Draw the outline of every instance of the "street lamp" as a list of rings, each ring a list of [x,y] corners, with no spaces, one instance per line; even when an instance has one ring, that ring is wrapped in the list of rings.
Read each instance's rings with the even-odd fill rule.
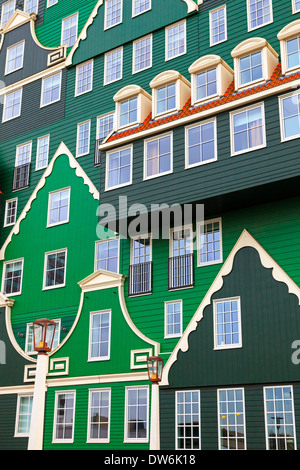
[[[157,356],[151,356],[153,357],[148,357],[147,362],[148,376],[149,380],[152,384],[151,403],[151,412],[150,435],[150,450],[160,450],[160,440],[159,407],[159,383],[162,377],[163,359]]]
[[[48,354],[52,349],[56,325],[55,322],[44,318],[33,322],[33,334],[34,350],[38,353],[33,397],[30,430],[28,442],[28,450],[42,450],[43,442],[44,420],[45,408],[46,378],[48,371],[49,358]]]

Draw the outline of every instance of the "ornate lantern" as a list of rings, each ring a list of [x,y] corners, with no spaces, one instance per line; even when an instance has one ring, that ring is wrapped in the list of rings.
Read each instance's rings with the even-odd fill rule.
[[[33,334],[34,350],[39,353],[44,354],[51,351],[53,343],[56,325],[56,322],[46,319],[40,319],[33,322]]]
[[[151,356],[153,357],[148,357],[147,361],[148,375],[149,379],[152,383],[156,383],[160,382],[162,377],[163,359],[159,357],[155,356]]]

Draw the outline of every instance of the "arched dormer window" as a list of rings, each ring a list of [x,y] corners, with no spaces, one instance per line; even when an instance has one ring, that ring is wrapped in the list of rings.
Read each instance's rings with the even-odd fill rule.
[[[234,76],[234,72],[222,58],[216,55],[207,55],[198,59],[190,66],[189,71],[191,75],[191,104],[194,105],[202,102],[207,101],[223,96],[226,91],[233,80]]]
[[[236,90],[246,88],[250,86],[259,84],[269,80],[278,63],[278,54],[266,40],[262,38],[255,37],[246,40],[239,44],[231,53],[234,60],[234,64],[235,86]]]
[[[116,104],[116,123],[117,129],[121,129],[142,123],[151,112],[152,104],[151,96],[139,86],[135,85],[127,85],[116,93],[113,98]]]
[[[191,86],[189,81],[183,77],[180,73],[173,70],[169,70],[163,72],[158,75],[151,81],[150,86],[152,89],[152,117],[154,118],[177,112],[182,108],[190,97],[191,93]]]
[[[283,74],[295,72],[300,70],[300,20],[298,19],[287,25],[279,32],[277,36],[280,42],[281,57],[282,71]]]

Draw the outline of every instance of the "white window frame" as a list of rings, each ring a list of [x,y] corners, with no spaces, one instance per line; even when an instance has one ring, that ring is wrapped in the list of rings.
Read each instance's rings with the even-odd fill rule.
[[[43,169],[45,169],[48,165],[49,159],[50,135],[51,134],[47,134],[47,135],[39,137],[37,141],[37,145],[36,162],[36,166],[35,170],[37,171]],[[45,165],[39,166],[38,167],[39,158],[40,144],[42,139],[46,139],[47,137],[48,141],[48,147],[47,162]]]
[[[115,127],[115,113],[116,112],[112,111],[99,116],[97,116],[97,124],[96,135],[96,139],[103,139],[107,138],[107,136],[111,134]],[[100,125],[100,121],[109,117],[112,116],[112,128],[105,137],[100,137],[99,131]]]
[[[225,391],[223,392],[234,391],[240,391],[242,392],[243,400],[243,415],[244,443],[244,449],[242,450],[247,450],[246,426],[246,416],[245,397],[244,388],[242,387],[239,387],[235,388],[223,388],[217,389],[217,395],[218,417],[218,447],[220,451],[221,449],[221,443],[222,437],[220,432],[221,428],[220,415],[221,417],[220,402],[220,392]],[[227,399],[226,401],[227,405],[229,403]],[[236,400],[234,400],[233,403],[236,404]],[[235,424],[231,425],[235,427]],[[230,427],[229,424],[228,427]]]
[[[147,180],[159,177],[165,176],[165,175],[173,173],[173,132],[170,132],[156,137],[152,137],[144,140],[144,161],[143,180]],[[159,140],[162,138],[166,137],[169,136],[170,138],[170,170],[160,173],[153,175],[147,176],[147,143],[154,140]],[[157,158],[160,158],[159,154]]]
[[[58,0],[47,0],[47,8],[51,7],[52,6],[53,6],[58,3]]]
[[[105,5],[104,22],[104,30],[107,30],[116,26],[122,23],[123,13],[123,0],[119,0],[121,8],[120,21],[111,25],[108,26],[107,23],[107,5],[109,1],[113,1],[111,0],[105,0]]]
[[[142,386],[126,386],[125,389],[125,403],[124,424],[124,443],[137,443],[139,442],[144,443],[148,443],[149,441],[149,387],[148,385],[144,386],[140,385]],[[128,437],[128,392],[132,389],[145,389],[147,392],[147,425],[147,429],[146,438],[132,438]]]
[[[66,44],[68,48],[71,47],[73,47],[77,40],[78,36],[78,23],[79,13],[77,12],[67,17],[62,19],[61,34],[61,45],[62,45]],[[72,18],[75,17],[77,18],[76,25],[76,38],[73,44],[69,45],[65,42],[64,41],[65,27],[64,27],[66,22]]]
[[[230,122],[231,152],[231,156],[234,156],[242,154],[260,149],[266,147],[266,132],[265,117],[264,102],[260,102],[253,105],[230,112]],[[263,140],[262,144],[249,148],[243,150],[237,151],[234,150],[234,132],[233,119],[234,115],[259,107],[261,107],[262,121]]]
[[[54,409],[53,430],[53,435],[52,442],[55,443],[73,443],[74,441],[75,416],[76,402],[76,390],[61,390],[55,392],[55,405]],[[56,427],[58,423],[57,422],[57,412],[58,396],[60,395],[64,395],[66,394],[73,394],[74,404],[73,410],[72,427],[72,436],[71,438],[63,439],[56,438]]]
[[[164,333],[164,338],[167,339],[178,338],[182,336],[183,330],[183,303],[182,299],[178,300],[164,301],[164,326],[165,324]],[[178,333],[169,334],[168,331],[168,327],[169,323],[167,321],[168,315],[167,308],[169,304],[180,304],[180,332]],[[174,322],[170,325],[174,327]]]
[[[182,55],[186,54],[187,50],[187,35],[186,20],[184,19],[170,25],[165,28],[165,61],[167,61],[175,59],[176,57],[180,57]],[[180,24],[184,24],[184,51],[172,56],[173,57],[168,57],[168,34],[169,30]]]
[[[87,443],[109,443],[110,441],[110,433],[111,411],[111,389],[109,388],[90,388],[89,391],[88,413],[87,434]],[[108,437],[106,438],[95,438],[91,437],[91,406],[91,402],[92,394],[96,392],[100,392],[98,393],[102,394],[102,392],[108,392]]]
[[[86,61],[76,66],[76,71],[75,90],[75,97],[78,96],[80,96],[87,93],[92,91],[93,87],[93,78],[94,60],[92,59],[87,61]],[[91,64],[91,81],[90,85],[88,89],[84,91],[78,92],[78,77],[80,68],[83,67],[89,64]]]
[[[137,124],[139,119],[139,111],[141,104],[140,96],[139,95],[137,96],[133,96],[116,103],[116,113],[118,121],[118,128],[120,129],[124,129],[128,127],[131,127]],[[129,121],[124,124],[121,125],[121,115],[122,115],[121,111],[122,105],[123,103],[133,101],[131,100],[136,100],[136,119],[133,121]],[[127,114],[128,114],[129,117],[129,111]]]
[[[152,61],[153,41],[153,36],[152,34],[148,34],[148,35],[142,37],[134,41],[133,42],[132,62],[132,74],[134,74],[139,73],[152,67]],[[136,70],[136,61],[135,63],[136,55],[136,46],[138,42],[149,39],[150,39],[150,64],[144,67],[145,68],[141,68],[138,70]]]
[[[103,240],[99,240],[95,242],[95,250],[94,265],[94,269],[95,273],[98,269],[102,269],[101,268],[97,268],[98,258],[98,245],[101,243],[107,242],[115,240],[119,241],[118,242],[118,250],[117,269],[117,273],[119,273],[120,263],[120,239],[117,237],[113,237]]]
[[[90,153],[90,141],[91,125],[91,121],[90,119],[83,122],[77,124],[77,135],[76,154],[76,158],[87,155]],[[88,135],[88,140],[87,151],[83,152],[84,153],[79,153],[79,144],[80,130],[80,126],[85,125],[85,124],[89,124]]]
[[[178,394],[181,393],[197,393],[198,397],[198,408],[199,426],[198,424],[199,430],[199,434],[198,438],[199,442],[199,449],[194,449],[197,450],[201,450],[201,405],[200,390],[198,390],[192,389],[188,390],[184,389],[186,390],[176,390],[175,393],[175,449],[178,450],[184,450],[187,448],[179,448],[178,445],[178,429],[179,425],[178,420]],[[196,414],[191,409],[190,415]],[[187,414],[184,408],[183,416]],[[183,428],[186,429],[186,423],[184,423]],[[191,435],[190,439],[193,439],[193,436]],[[184,401],[184,407],[185,409],[185,404],[186,402]],[[186,437],[185,435],[184,439],[185,441]],[[187,450],[191,450],[189,447]]]
[[[20,88],[15,90],[9,93],[6,93],[4,96],[3,113],[2,118],[2,122],[7,122],[11,120],[21,116],[22,104],[22,99],[23,89],[22,87]],[[7,100],[7,96],[15,94],[15,93],[20,92],[20,103],[19,112],[18,114],[6,119],[5,119]]]
[[[205,220],[197,223],[197,229],[196,227],[197,233],[197,267],[202,267],[217,264],[223,263],[223,246],[222,225],[222,218],[215,218],[213,219]],[[215,223],[217,222],[219,223],[220,239],[220,259],[218,260],[203,262],[201,262],[201,229],[208,224]]]
[[[123,75],[123,46],[122,46],[115,49],[108,51],[110,52],[105,53],[104,62],[104,86],[113,83],[122,79]],[[120,77],[113,79],[115,80],[107,81],[107,59],[109,55],[117,51],[121,51],[121,73]]]
[[[60,101],[61,97],[62,78],[62,73],[63,72],[59,71],[43,78],[42,81],[41,93],[40,108],[48,106],[57,102]],[[59,89],[59,97],[56,99],[48,103],[44,103],[44,84],[46,80],[56,75],[58,75],[60,76]]]
[[[210,47],[212,47],[223,42],[227,41],[227,9],[226,4],[224,4],[214,9],[209,11],[209,21],[210,41]],[[212,17],[213,13],[215,13],[220,10],[224,10],[224,15],[225,35],[225,39],[217,41],[218,42],[213,42],[213,35],[212,30],[213,22]]]
[[[295,14],[300,12],[300,2],[299,4],[299,8],[297,11],[296,6],[296,0],[292,0],[292,13]]]
[[[149,262],[153,261],[152,260],[152,233],[149,233],[145,234],[138,234],[132,237],[131,236],[130,249],[130,264],[132,265],[137,264],[139,263],[134,263],[134,251],[133,244],[134,246],[134,241],[138,241],[141,239],[149,239],[150,243],[149,242],[150,251],[149,258],[150,256]]]
[[[215,116],[214,118],[203,121],[198,122],[200,123],[195,124],[185,127],[185,169],[193,168],[197,166],[200,166],[208,164],[214,162],[218,160],[217,149],[217,121]],[[188,136],[189,130],[195,128],[199,127],[200,128],[204,125],[208,124],[213,122],[214,126],[214,158],[213,158],[209,160],[201,161],[191,164],[189,164],[189,155]]]
[[[27,4],[28,0],[25,0],[24,5],[24,11],[27,12]],[[37,0],[37,10],[34,12],[32,13],[38,14],[39,0]]]
[[[20,418],[20,411],[21,399],[24,398],[28,398],[32,397],[33,400],[33,394],[31,393],[21,393],[23,394],[18,394],[17,404],[16,415],[15,424],[14,437],[20,437],[24,438],[25,437],[29,437],[29,430],[27,433],[23,433],[18,431]],[[31,416],[32,414],[32,409],[31,411]]]
[[[106,361],[110,360],[111,344],[111,339],[112,313],[111,309],[106,309],[108,310],[104,310],[94,311],[90,312],[89,327],[89,333],[88,354],[88,362],[91,362]],[[91,343],[92,335],[92,324],[93,316],[96,315],[100,315],[102,314],[109,314],[108,339],[108,354],[105,356],[97,356],[93,357],[91,353],[92,347],[92,341]],[[101,341],[98,342],[101,343]]]
[[[213,300],[213,320],[214,342],[214,350],[219,350],[234,349],[241,348],[242,346],[242,334],[241,311],[241,300],[239,296],[235,297],[231,297]],[[217,303],[226,302],[230,302],[233,301],[237,301],[238,303],[238,322],[239,328],[238,332],[239,338],[239,342],[237,343],[232,343],[228,344],[220,345],[217,344],[217,337],[216,330],[217,324],[216,320],[217,310]]]
[[[67,247],[63,249],[55,250],[48,252],[45,253],[44,258],[44,263],[43,282],[43,290],[50,290],[65,287],[66,283],[67,260]],[[60,253],[62,252],[66,253],[65,254],[65,258],[64,275],[64,282],[61,284],[46,286],[46,275],[47,261],[48,255]]]
[[[105,185],[105,191],[108,191],[124,187],[132,184],[132,179],[133,159],[133,147],[134,146],[131,145],[127,146],[121,147],[107,152],[106,157],[106,166]],[[111,155],[124,150],[128,150],[129,148],[130,152],[130,179],[128,182],[111,186],[108,185],[109,179],[109,160]]]
[[[135,13],[135,6],[136,0],[132,0],[132,18],[136,17],[147,12],[148,11],[150,11],[152,7],[151,0],[149,0],[149,7],[148,9],[138,13]]]
[[[5,71],[5,75],[11,74],[12,73],[23,68],[24,58],[25,44],[25,40],[23,40],[19,42],[8,47],[7,50],[6,54]],[[12,49],[17,47],[17,46],[21,45],[23,46],[22,53],[21,58],[22,56],[22,62],[20,66],[9,71],[7,70],[8,66],[9,58],[9,54]]]
[[[19,295],[21,295],[22,291],[23,278],[24,268],[24,258],[17,258],[19,259],[15,259],[7,261],[3,263],[3,268],[2,281],[1,292],[7,297],[13,297]],[[9,264],[15,263],[17,262],[21,262],[22,266],[21,271],[20,290],[16,292],[8,293],[4,292],[5,280],[6,266]]]
[[[290,388],[291,390],[292,409],[293,419],[293,429],[294,433],[293,435],[294,447],[295,445],[294,450],[297,450],[297,438],[296,434],[295,413],[295,409],[294,396],[293,387],[292,383],[287,385],[275,385],[265,386],[263,387],[264,405],[264,409],[265,429],[266,445],[266,449],[269,450],[268,433],[267,416],[266,397],[266,393],[267,389],[271,389],[275,390],[276,389]],[[276,441],[276,445],[277,443],[277,435],[274,437]],[[285,419],[284,422],[285,424]]]
[[[292,136],[288,137],[285,136],[284,123],[283,102],[284,99],[297,96],[298,99],[300,99],[300,92],[292,92],[285,95],[279,96],[278,98],[279,106],[280,122],[281,138],[281,142],[283,142],[296,139],[300,137],[300,130],[299,133]],[[298,113],[299,123],[299,128],[300,126],[300,108],[299,111],[299,115]]]
[[[26,328],[25,350],[25,353],[30,356],[35,355],[38,353],[33,349],[32,351],[29,351],[28,345],[29,347],[29,333],[31,328],[32,330],[33,323],[27,323]],[[54,350],[60,343],[61,320],[62,319],[54,319],[52,320],[56,323],[55,336],[58,331],[58,335],[57,340],[58,341],[57,346],[54,347],[53,346],[51,351],[55,351]],[[33,336],[32,338],[32,344],[33,342]]]
[[[267,22],[261,25],[253,27],[251,27],[251,23],[250,8],[250,0],[247,0],[247,16],[248,32],[250,32],[263,27],[269,24],[273,23],[273,9],[272,0],[269,0],[270,4],[270,20]]]
[[[18,198],[11,198],[13,199],[6,200],[5,207],[4,224],[4,225],[2,226],[7,227],[11,226],[15,224],[17,219],[17,214]],[[8,214],[9,206],[8,208],[9,203],[13,203],[11,202],[15,202],[15,211],[14,222],[10,222],[10,223],[7,222]]]
[[[71,187],[67,187],[61,189],[49,192],[48,199],[48,204],[47,223],[47,228],[65,224],[69,222],[70,207],[71,191]],[[52,195],[63,192],[68,190],[69,191],[68,202],[68,215],[66,220],[61,221],[53,223],[50,223],[51,202],[51,199]]]
[[[32,141],[30,141],[17,145],[16,150],[15,167],[16,167],[27,164],[31,162],[32,150]],[[20,163],[19,160],[19,149],[22,147],[26,147],[24,146],[29,146],[29,157],[28,161],[24,163]]]
[[[9,20],[12,16],[12,14],[5,24],[3,24],[3,10],[5,6],[6,5],[11,3],[14,4],[14,13],[16,9],[16,0],[9,0],[7,1],[6,2],[2,4],[1,13],[1,29],[4,28],[5,25]]]

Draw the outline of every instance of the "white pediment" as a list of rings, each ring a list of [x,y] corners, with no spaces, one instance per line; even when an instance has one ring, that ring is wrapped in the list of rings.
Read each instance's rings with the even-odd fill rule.
[[[36,19],[36,14],[32,13],[33,14],[29,14],[25,12],[20,10],[16,10],[12,16],[8,21],[3,28],[1,32],[4,33],[8,32],[8,31],[17,27],[31,20],[35,21]]]
[[[81,288],[83,292],[87,292],[97,290],[106,289],[114,287],[121,287],[124,283],[125,277],[124,275],[103,270],[99,269],[78,283]]]

